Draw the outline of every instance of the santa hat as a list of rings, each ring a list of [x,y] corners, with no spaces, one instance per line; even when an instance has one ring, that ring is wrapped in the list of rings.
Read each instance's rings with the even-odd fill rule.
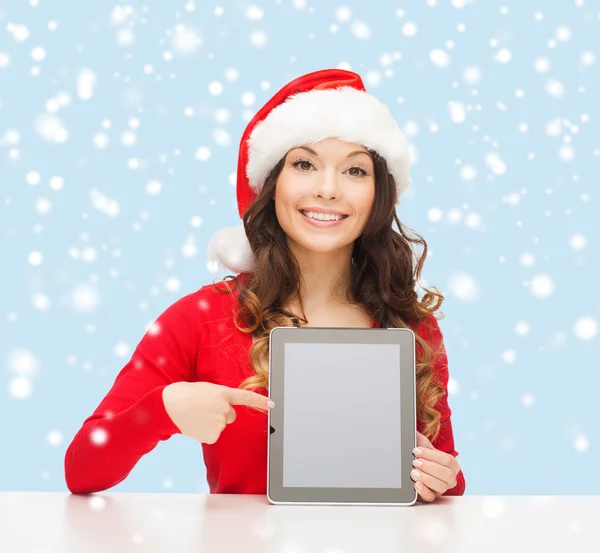
[[[238,160],[236,189],[238,209],[241,218],[260,191],[267,177],[276,164],[294,147],[334,137],[346,142],[357,143],[375,151],[386,160],[389,172],[394,178],[399,196],[407,190],[410,185],[408,144],[401,130],[386,105],[367,92],[360,76],[354,72],[338,69],[325,69],[301,76],[285,85],[258,111],[246,127],[241,139]],[[208,248],[209,262],[215,262],[237,273],[253,272],[253,254],[242,224],[233,227],[221,229],[212,238]]]

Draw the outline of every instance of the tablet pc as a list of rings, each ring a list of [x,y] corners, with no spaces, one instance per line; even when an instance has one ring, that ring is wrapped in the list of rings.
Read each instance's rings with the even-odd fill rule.
[[[267,473],[267,498],[271,504],[412,505],[418,500],[411,474],[416,444],[416,405],[415,338],[411,329],[361,328],[275,327],[270,333],[269,368],[269,396],[276,404],[268,413],[269,427]]]

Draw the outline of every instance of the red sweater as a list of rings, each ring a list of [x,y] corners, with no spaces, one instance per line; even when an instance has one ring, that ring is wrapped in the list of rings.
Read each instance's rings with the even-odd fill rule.
[[[163,390],[168,384],[179,381],[204,381],[237,388],[253,371],[247,358],[252,338],[236,329],[233,323],[232,312],[236,295],[222,294],[207,285],[181,298],[168,307],[142,337],[131,358],[118,374],[112,387],[96,409],[84,422],[67,449],[65,457],[65,475],[67,488],[73,493],[93,493],[111,488],[124,480],[143,456],[155,448],[158,443],[180,432],[165,410],[162,398]],[[266,494],[267,466],[267,414],[236,406],[236,422],[226,426],[215,444],[202,444],[210,493]],[[457,457],[446,392],[437,407],[442,412],[442,428],[433,446]],[[434,363],[434,372],[447,390],[448,368],[445,349]],[[428,339],[443,347],[443,339],[436,319],[432,316]],[[462,471],[455,486],[443,495],[462,495],[466,486]],[[422,323],[416,332],[426,332]],[[268,394],[266,388],[258,393]],[[423,430],[418,421],[417,428]]]

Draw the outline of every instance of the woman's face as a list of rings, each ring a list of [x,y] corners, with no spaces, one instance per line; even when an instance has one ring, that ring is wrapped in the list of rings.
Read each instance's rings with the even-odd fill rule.
[[[313,252],[327,253],[350,247],[362,233],[368,219],[373,203],[375,191],[374,168],[372,159],[365,147],[332,138],[295,148],[287,153],[284,166],[277,180],[275,191],[275,209],[278,220],[288,238],[291,250],[307,250]]]

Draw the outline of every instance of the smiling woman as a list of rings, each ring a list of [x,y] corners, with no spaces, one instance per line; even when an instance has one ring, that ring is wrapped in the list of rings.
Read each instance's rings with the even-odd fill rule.
[[[273,406],[268,397],[269,332],[277,326],[361,327],[408,328],[414,331],[416,346],[416,386],[419,471],[413,472],[414,486],[423,501],[464,493],[465,481],[456,458],[447,389],[449,372],[442,335],[435,314],[444,299],[435,288],[425,288],[421,298],[416,290],[427,253],[427,242],[402,224],[395,210],[400,196],[410,185],[408,144],[387,107],[366,91],[358,73],[329,68],[302,76],[285,85],[250,121],[240,142],[236,190],[241,225],[219,231],[209,243],[209,258],[235,273],[214,284],[206,285],[167,308],[144,337],[105,398],[83,425],[66,452],[65,469],[69,490],[85,493],[105,489],[122,481],[143,455],[177,432],[202,442],[210,493],[266,493],[268,427],[265,411]],[[370,366],[365,366],[361,379],[373,379]]]

